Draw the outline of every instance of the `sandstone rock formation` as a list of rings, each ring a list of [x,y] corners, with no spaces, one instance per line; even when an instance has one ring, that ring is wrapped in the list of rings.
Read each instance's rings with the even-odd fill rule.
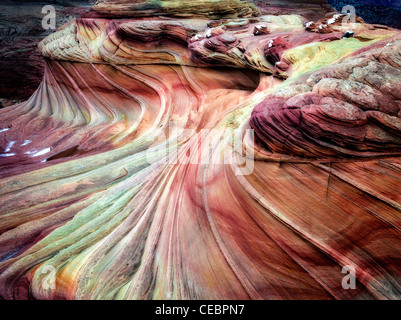
[[[234,0],[194,0],[190,1],[170,0],[98,0],[92,8],[95,12],[108,17],[143,17],[168,15],[169,16],[186,17],[203,16],[207,18],[220,17],[232,18],[256,16],[260,14],[258,8],[248,1]]]
[[[400,168],[401,34],[399,30],[372,26],[359,20],[354,24],[337,23],[341,16],[322,11],[322,16],[312,20],[299,15],[269,15],[260,7],[261,16],[254,16],[253,5],[231,0],[223,9],[217,0],[194,16],[194,8],[167,6],[166,1],[137,2],[127,11],[127,2],[98,2],[92,13],[72,21],[40,42],[39,51],[45,59],[45,72],[40,86],[27,101],[0,110],[0,298],[6,299],[401,299],[401,215]],[[358,284],[355,290],[343,290],[341,269],[346,266],[355,269]],[[48,270],[55,270],[55,284],[42,286]],[[320,32],[322,24],[331,25],[326,32]]]
[[[280,153],[307,158],[336,158],[343,159],[363,157],[368,158],[386,156],[399,156],[401,151],[401,108],[401,54],[401,42],[398,37],[382,42],[384,46],[347,58],[340,62],[300,77],[288,86],[271,95],[254,109],[250,122],[258,137],[274,155],[279,157]]]

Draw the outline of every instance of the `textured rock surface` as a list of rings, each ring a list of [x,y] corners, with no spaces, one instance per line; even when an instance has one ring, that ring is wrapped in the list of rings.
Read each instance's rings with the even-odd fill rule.
[[[255,16],[260,14],[258,8],[248,1],[234,0],[193,0],[184,2],[179,0],[98,0],[92,8],[95,12],[108,17],[137,17],[160,16],[164,15],[185,17],[202,16],[209,18],[218,17],[222,17],[233,18]]]
[[[251,120],[251,125],[260,139],[276,157],[281,153],[310,158],[340,158],[400,155],[401,103],[401,41],[394,38],[383,47],[365,52],[301,77],[271,96],[255,108]]]
[[[269,1],[261,0],[253,0],[252,2],[258,7],[262,15],[267,15],[271,14],[278,15],[286,15],[297,14],[302,16],[309,20],[315,20],[320,18],[326,13],[336,11],[331,6],[327,4],[325,0],[273,0]],[[341,11],[341,8],[338,9]]]
[[[37,88],[43,75],[44,67],[44,61],[37,49],[38,43],[52,30],[43,30],[41,23],[44,16],[41,11],[43,6],[50,4],[42,1],[32,1],[28,3],[20,0],[13,1],[5,0],[0,4],[0,42],[2,46],[0,53],[0,107],[9,106],[12,102],[26,100]],[[322,10],[326,12],[334,10],[322,1],[310,1],[303,3],[296,1],[289,1],[282,0],[267,3],[259,1],[249,1],[258,6],[259,10],[265,14],[275,15],[290,14],[299,14],[309,19],[316,19],[321,16]],[[97,16],[102,15],[108,18],[107,8],[111,8],[112,3],[97,3],[101,12],[97,11],[88,12],[93,0],[61,0],[53,2],[57,12],[57,29],[73,18],[81,15],[88,16]],[[147,10],[148,14],[154,13],[157,17],[168,12],[161,8],[162,1],[153,1],[153,9]],[[219,13],[228,16],[238,16],[238,12],[233,13],[233,7],[227,6],[227,0],[224,6],[220,3],[220,7],[225,8]],[[237,1],[231,1],[242,8],[240,12],[249,14],[249,10],[256,15],[254,6],[241,4]],[[207,10],[203,14],[210,10],[208,6],[200,6],[199,3],[194,5],[197,12],[201,9]],[[173,15],[182,12],[172,5],[169,15]],[[144,12],[133,11],[130,16],[135,13],[143,16]],[[155,11],[155,2],[159,7]],[[194,7],[189,7],[190,12]],[[194,1],[188,1],[190,5]],[[188,17],[188,14],[180,17]]]
[[[0,109],[0,297],[5,299],[401,299],[401,218],[400,167],[401,34],[398,30],[367,25],[361,19],[356,25],[343,25],[332,14],[310,20],[296,15],[271,16],[263,13],[260,17],[206,19],[197,17],[167,19],[158,17],[121,19],[86,17],[74,20],[41,42],[39,48],[45,59],[44,78],[36,92],[26,102]],[[356,290],[343,290],[343,266],[355,267],[357,282]],[[56,286],[42,286],[49,270],[55,270]],[[250,159],[255,158],[250,171],[238,160]],[[230,162],[206,161],[214,157],[235,160]],[[353,30],[352,36],[343,38],[347,30]],[[324,24],[329,30],[320,31]]]
[[[0,107],[10,105],[9,100],[13,101],[17,100],[22,101],[28,99],[31,94],[36,90],[40,83],[43,76],[44,68],[44,61],[37,48],[39,42],[46,36],[53,32],[52,30],[43,30],[41,23],[43,18],[46,14],[42,14],[42,8],[50,3],[43,1],[14,1],[2,0],[0,6],[0,99],[2,99]],[[56,10],[56,27],[60,27],[73,18],[79,16],[84,12],[90,10],[90,1],[80,0],[72,0],[65,4],[61,1],[52,2]]]

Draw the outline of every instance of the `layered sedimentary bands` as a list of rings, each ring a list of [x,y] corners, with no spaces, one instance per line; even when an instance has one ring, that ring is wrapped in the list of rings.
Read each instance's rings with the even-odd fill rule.
[[[0,109],[0,297],[5,299],[401,299],[401,93],[401,34],[398,30],[364,23],[362,19],[330,12],[312,21],[301,15],[269,15],[266,5],[260,9],[248,2],[229,1],[159,1],[104,1],[96,3],[89,16],[71,21],[38,44],[40,52],[45,59],[45,75],[39,87],[27,102]],[[344,290],[342,268],[355,269],[357,282],[354,290]]]

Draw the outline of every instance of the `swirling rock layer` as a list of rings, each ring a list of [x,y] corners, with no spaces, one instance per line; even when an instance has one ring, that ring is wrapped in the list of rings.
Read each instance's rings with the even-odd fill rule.
[[[43,41],[39,47],[46,60],[45,75],[39,88],[26,102],[0,110],[0,296],[4,299],[399,299],[401,295],[401,194],[398,187],[401,179],[399,124],[400,108],[400,32],[393,29],[377,29],[360,21],[353,26],[354,37],[342,37],[349,27],[334,22],[327,33],[318,31],[323,20],[313,21],[315,28],[301,17],[292,15],[239,19],[101,19],[85,18],[75,20]],[[345,266],[355,269],[357,282],[354,290],[344,290],[341,270]],[[205,161],[213,158],[233,161]],[[49,271],[56,281],[49,283]],[[252,161],[243,166],[244,158]]]
[[[254,109],[250,122],[259,138],[273,154],[289,154],[300,157],[313,158],[346,158],[400,155],[401,101],[401,41],[393,40],[382,47],[346,59],[341,62],[300,77],[287,88],[273,94]]]

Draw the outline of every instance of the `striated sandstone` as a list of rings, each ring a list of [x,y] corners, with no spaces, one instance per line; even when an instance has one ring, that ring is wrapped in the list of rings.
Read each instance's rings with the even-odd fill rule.
[[[317,0],[304,7],[296,0],[259,4],[261,15],[255,17],[253,6],[246,2],[233,1],[193,2],[163,1],[101,1],[96,4],[93,11],[71,21],[39,43],[39,51],[44,58],[45,70],[41,84],[28,100],[0,110],[0,299],[401,299],[401,191],[401,121],[401,34],[399,30],[369,25],[360,20],[355,25],[342,25],[331,11],[328,16],[322,1]],[[357,283],[355,290],[343,290],[343,266],[355,268]],[[43,287],[49,266],[55,270],[55,287]],[[312,15],[297,14],[313,7]],[[325,32],[319,31],[322,24],[331,25]]]

